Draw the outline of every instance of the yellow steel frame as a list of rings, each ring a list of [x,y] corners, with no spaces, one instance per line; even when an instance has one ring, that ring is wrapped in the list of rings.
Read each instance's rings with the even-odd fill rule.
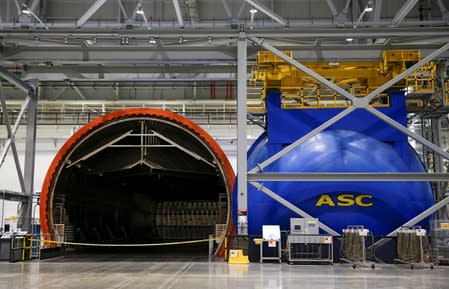
[[[20,242],[20,246],[16,247],[13,243],[11,249],[13,251],[20,251],[20,257],[18,261],[23,261],[32,260],[33,258],[33,249],[41,250],[40,249],[41,247],[40,242],[36,242],[40,239],[38,234],[26,234],[19,239],[15,239],[20,241],[17,241],[16,245]],[[13,239],[12,242],[14,242]]]
[[[430,63],[421,67],[421,68],[414,72],[412,76],[407,78],[407,88],[411,89],[413,92],[420,93],[435,93],[435,84],[436,66],[434,63]]]
[[[331,89],[326,87],[321,87],[318,85],[309,85],[304,87],[296,89],[295,91],[289,90],[281,90],[282,96],[281,104],[283,109],[327,108],[346,108],[352,105],[351,101],[342,96]],[[382,94],[371,101],[371,105],[377,107],[390,107],[389,99],[386,94]],[[349,92],[355,96],[359,97],[366,96],[373,88],[354,86],[349,89]]]
[[[445,105],[449,104],[449,81],[448,79],[445,83]]]
[[[266,51],[260,51],[257,56],[257,61],[252,70],[252,77],[249,87],[254,86],[262,87],[261,91],[255,95],[248,95],[248,111],[265,111],[265,93],[270,88],[280,89],[282,96],[282,107],[286,109],[313,108],[346,107],[351,105],[350,101],[326,87],[320,85],[317,81],[271,53]],[[382,61],[307,62],[303,62],[304,65],[358,97],[362,97],[396,76],[421,59],[421,53],[417,50],[389,50],[382,53]],[[425,65],[416,71],[410,76],[395,84],[392,88],[399,89],[406,89],[410,92],[419,93],[433,94],[435,90],[435,84],[436,64],[432,62]],[[372,106],[384,107],[389,105],[388,95],[382,94],[371,102]],[[287,56],[292,57],[292,51],[284,51]],[[258,95],[258,99],[253,98]]]

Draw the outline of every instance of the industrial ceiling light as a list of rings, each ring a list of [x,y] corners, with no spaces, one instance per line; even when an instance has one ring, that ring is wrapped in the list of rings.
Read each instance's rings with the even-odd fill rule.
[[[250,29],[253,29],[254,20],[255,14],[259,11],[255,8],[253,6],[250,10],[251,17],[250,22]]]
[[[179,36],[178,39],[178,43],[181,44],[183,43],[184,39],[182,36]]]
[[[156,39],[153,37],[151,37],[149,41],[150,44],[156,44]]]
[[[120,42],[121,45],[128,45],[129,43],[129,38],[127,37],[121,37]]]
[[[135,12],[140,15],[144,15],[144,9],[143,11],[142,7],[138,7],[140,8]]]
[[[347,40],[345,41],[349,42],[353,41],[353,38],[349,37],[345,39]]]
[[[23,2],[21,12],[22,14],[27,16],[31,16],[37,21],[41,24],[45,24],[44,23],[33,11],[24,3]],[[47,26],[43,27],[47,30],[48,30],[48,28]]]
[[[67,44],[68,44],[68,38],[66,37],[64,37],[64,43]]]
[[[22,11],[21,9],[22,14],[29,15],[31,14],[31,12],[26,4],[22,4]]]
[[[372,1],[369,1],[364,10],[366,12],[372,12],[374,10],[372,6]]]
[[[212,44],[212,37],[210,36],[208,36],[208,43],[209,45]]]

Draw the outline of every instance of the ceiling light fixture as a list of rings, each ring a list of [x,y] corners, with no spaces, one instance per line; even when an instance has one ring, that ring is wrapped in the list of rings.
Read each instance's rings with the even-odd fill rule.
[[[182,36],[179,36],[178,39],[178,43],[181,44],[183,43],[184,39]]]
[[[212,37],[210,36],[208,36],[208,43],[209,45],[212,44]]]
[[[259,11],[253,7],[250,10],[251,17],[250,20],[250,29],[253,29],[254,20],[255,14]]]
[[[151,37],[149,41],[150,44],[156,44],[156,39],[153,37]]]
[[[21,10],[22,14],[29,15],[31,14],[31,12],[28,6],[24,3],[22,4],[22,8]]]
[[[145,12],[144,11],[142,8],[143,7],[139,7],[139,9],[135,12],[140,15],[144,15]]]
[[[347,40],[345,41],[350,42],[354,40],[354,39],[350,37],[349,37],[345,39]]]
[[[366,6],[364,10],[366,12],[372,12],[374,10],[372,6],[372,1],[369,1]]]
[[[44,22],[34,13],[33,12],[24,2],[22,5],[21,12],[22,14],[27,16],[31,16],[37,21],[41,24],[44,24]],[[48,27],[45,25],[44,29],[48,30]]]

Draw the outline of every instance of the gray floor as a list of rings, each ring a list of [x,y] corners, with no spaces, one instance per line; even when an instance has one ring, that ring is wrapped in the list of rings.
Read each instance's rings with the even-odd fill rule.
[[[418,269],[412,270],[408,267],[403,267],[392,265],[382,265],[373,270],[366,268],[353,269],[348,265],[308,265],[266,264],[234,265],[218,262],[209,264],[204,262],[65,262],[47,261],[43,262],[18,263],[12,264],[5,262],[0,262],[0,288],[14,289],[19,288],[62,288],[66,289],[79,288],[152,288],[162,289],[191,288],[197,289],[206,288],[234,289],[243,288],[247,289],[254,288],[279,289],[298,288],[343,288],[347,289],[384,288],[394,289],[405,288],[449,288],[449,267],[437,267],[433,270],[427,269]]]

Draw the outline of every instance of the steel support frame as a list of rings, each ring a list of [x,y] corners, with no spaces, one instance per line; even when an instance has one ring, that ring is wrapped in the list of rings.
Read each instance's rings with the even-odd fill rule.
[[[333,0],[327,0],[327,3],[331,12],[334,18],[335,17],[339,14],[338,13],[337,9]]]
[[[3,164],[6,156],[12,143],[20,125],[20,123],[25,112],[25,111],[28,107],[29,101],[30,103],[30,99],[31,98],[27,97],[22,105],[16,120],[12,129],[11,134],[8,138],[6,142],[3,150],[0,156],[0,168]],[[3,93],[1,97],[3,98]]]
[[[174,6],[175,12],[180,28],[184,28],[184,22],[182,14],[180,5],[179,0],[173,0],[173,4]]]
[[[416,70],[434,59],[449,49],[449,43],[446,43],[445,45],[433,52],[409,68],[393,78],[370,93],[364,98],[368,100],[368,102],[393,85],[404,78],[405,77],[411,74]]]
[[[444,0],[437,0],[438,5],[440,9],[442,16],[443,19],[445,19],[449,20],[449,12],[446,7],[443,1]]]
[[[21,182],[21,188],[25,195],[26,201],[22,202],[18,225],[22,230],[31,232],[32,226],[32,213],[34,189],[35,150],[36,144],[36,132],[37,110],[37,96],[38,98],[37,83],[33,85],[25,82],[1,66],[0,67],[0,76],[10,82],[23,91],[27,93],[27,97],[26,101],[27,105],[27,126],[26,133],[25,156],[25,160],[23,178],[23,182]],[[8,134],[11,139],[11,146],[13,153],[16,151],[13,132],[7,121]],[[6,105],[3,94],[1,95],[2,106],[6,116],[7,114]],[[16,162],[19,178],[22,174],[20,166],[18,162]],[[13,156],[17,158],[17,152]]]
[[[132,134],[132,130],[129,131],[117,137],[105,144],[97,148],[89,153],[74,161],[68,161],[67,168],[71,168],[70,167],[75,165],[80,162],[88,159],[93,156],[102,151],[108,147],[129,136]]]
[[[436,153],[449,160],[449,154],[437,146],[418,135],[410,131],[399,123],[381,112],[370,106],[369,102],[380,93],[387,89],[403,78],[449,49],[449,43],[432,53],[408,69],[366,96],[361,98],[357,98],[341,88],[286,55],[281,51],[272,46],[263,39],[255,38],[249,38],[255,43],[263,47],[269,51],[310,76],[321,83],[338,92],[345,97],[353,102],[352,106],[341,112],[298,140],[255,167],[245,174],[251,184],[280,203],[304,217],[309,215],[267,188],[254,180],[264,180],[279,181],[283,178],[291,181],[294,177],[306,180],[308,176],[310,182],[312,174],[295,174],[293,177],[281,172],[276,174],[260,174],[264,167],[268,166],[278,159],[309,139],[338,121],[357,108],[364,109],[373,114],[380,119],[394,127],[400,131],[426,146]],[[449,203],[449,196],[443,200],[437,203],[403,225],[414,225]],[[420,181],[432,180],[439,181],[447,181],[449,178],[447,174],[420,174],[415,176]],[[366,181],[375,179],[380,180],[388,180],[387,173],[368,176],[359,176],[361,181]],[[410,180],[411,174],[400,173],[390,176],[396,180]],[[340,176],[333,176],[333,179],[328,176],[329,181],[343,180],[349,176],[354,176],[354,173],[344,173]],[[373,245],[380,246],[387,242],[384,240]],[[326,174],[315,174],[315,177],[325,177]],[[395,234],[398,229],[389,234]],[[239,178],[242,176],[239,170]],[[327,226],[324,224],[319,225],[324,229],[322,225]]]
[[[433,143],[439,147],[442,145],[441,130],[442,129],[441,125],[442,119],[440,118],[432,118],[431,120],[431,124]],[[434,173],[444,173],[443,159],[440,155],[434,152],[433,157]],[[446,192],[443,192],[444,183],[439,183],[437,184],[436,185],[436,196],[437,200],[439,200],[443,199]],[[448,180],[447,178],[446,181]]]
[[[22,192],[25,192],[25,183],[23,174],[19,159],[15,141],[15,133],[13,133],[13,129],[11,127],[7,111],[6,101],[5,96],[3,92],[3,88],[1,86],[0,88],[0,98],[1,106],[2,110],[9,141],[11,148],[15,165],[20,186]],[[6,146],[5,149],[6,151]]]
[[[260,191],[264,193],[268,196],[281,204],[299,215],[304,218],[312,218],[314,217],[310,215],[285,199],[280,196],[266,187],[262,184],[258,182],[252,181],[248,182]],[[340,234],[334,230],[323,223],[319,221],[319,227],[329,234],[333,236],[340,236]]]
[[[26,196],[23,192],[19,192],[8,190],[0,190],[0,199],[5,200],[11,201],[22,202],[27,201],[27,197]],[[2,222],[4,221],[2,217]],[[0,227],[3,228],[3,225]]]
[[[81,27],[87,20],[100,8],[104,5],[107,0],[96,0],[88,9],[76,22],[76,27]]]
[[[379,22],[381,18],[382,2],[384,0],[375,0],[375,5],[374,10],[373,21],[375,22]]]
[[[280,24],[286,27],[288,27],[288,22],[283,18],[279,15],[264,5],[260,3],[255,0],[245,0],[247,3],[253,6],[259,10],[263,13],[271,18]]]
[[[407,0],[393,18],[392,21],[392,26],[395,27],[399,25],[405,18],[410,12],[413,8],[418,2],[418,0]]]
[[[352,182],[379,181],[381,182],[390,181],[424,182],[433,181],[449,181],[449,173],[395,173],[391,173],[249,173],[247,176],[248,181],[280,181],[303,182],[317,181],[324,182],[333,182],[346,181],[350,180]]]
[[[128,16],[121,0],[117,0],[118,5],[120,10],[121,16],[122,14],[123,19],[126,19],[124,20],[128,19]]]
[[[25,150],[25,163],[24,167],[25,189],[25,193],[27,198],[27,202],[22,203],[20,216],[18,226],[19,224],[22,230],[30,232],[32,231],[32,214],[33,206],[35,161],[36,139],[37,113],[38,92],[36,87],[29,95],[30,100],[28,105],[27,116],[26,141]]]
[[[73,81],[70,85],[76,92],[82,100],[87,100],[86,96],[84,94],[74,82]]]
[[[229,5],[228,0],[221,0],[221,1],[226,12],[226,13],[230,19],[234,19],[233,18],[232,12]]]
[[[390,237],[392,237],[396,236],[397,231],[401,229],[401,227],[408,226],[413,226],[420,222],[431,215],[432,214],[448,205],[449,203],[449,196],[448,196],[422,212],[390,233],[385,236],[388,238],[383,238],[379,240],[366,249],[367,250],[380,247],[385,244],[390,240]]]

